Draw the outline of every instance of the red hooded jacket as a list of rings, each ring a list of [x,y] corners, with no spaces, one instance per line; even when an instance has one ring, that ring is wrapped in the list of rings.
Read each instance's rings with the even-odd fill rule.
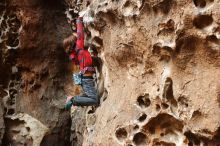
[[[80,67],[80,71],[83,75],[86,71],[94,72],[95,70],[93,66],[92,58],[89,52],[89,51],[84,49],[84,34],[83,23],[82,18],[78,18],[76,22],[77,28],[77,38],[75,50],[71,53],[70,58],[73,62],[74,63],[79,65]]]

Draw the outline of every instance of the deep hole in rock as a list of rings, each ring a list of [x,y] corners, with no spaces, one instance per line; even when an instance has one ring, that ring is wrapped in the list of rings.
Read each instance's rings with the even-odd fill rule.
[[[188,101],[187,97],[183,96],[180,96],[178,99],[178,103],[181,105],[185,105],[183,106],[188,107],[189,105],[188,106]]]
[[[89,110],[87,114],[92,114],[95,113],[91,110]]]
[[[154,44],[153,46],[153,49],[152,50],[153,54],[160,54],[161,50],[161,48],[160,44],[156,43],[158,44]]]
[[[138,121],[142,122],[146,120],[147,116],[144,112],[139,118]]]
[[[137,126],[136,124],[133,128],[134,130],[138,130],[139,128],[138,124]]]
[[[159,30],[158,35],[167,35],[168,33],[172,33],[175,29],[175,22],[171,19],[170,19],[165,23],[161,23],[157,26],[160,28],[160,32]]]
[[[215,36],[217,35],[210,35],[206,37],[206,40],[214,43],[219,43],[219,39]]]
[[[15,86],[15,83],[14,82],[10,82],[9,85],[10,88]]]
[[[175,133],[177,131],[182,131],[183,127],[183,123],[180,121],[176,119],[172,116],[168,114],[162,113],[164,114],[159,114],[159,115],[151,119],[150,120],[147,124],[142,127],[142,130],[147,133],[154,134],[159,134],[163,131],[167,131],[167,133],[165,134],[171,133]]]
[[[163,95],[163,98],[167,99],[173,106],[177,106],[177,102],[174,97],[173,92],[173,82],[171,78],[169,77],[167,77],[165,81],[163,92],[162,97]]]
[[[131,3],[130,1],[126,1],[126,4],[125,2],[124,7],[128,7],[132,4]]]
[[[19,45],[18,34],[16,33],[9,33],[8,38],[6,42],[6,45],[11,47],[15,47]]]
[[[16,103],[16,95],[14,95],[10,97],[11,99],[11,105],[15,105]]]
[[[185,132],[184,134],[187,138],[189,141],[189,145],[194,145],[192,144],[200,145],[200,143],[201,143],[199,139],[196,135],[189,131]]]
[[[94,37],[93,40],[93,41],[101,46],[103,46],[103,40],[102,39],[98,37]]]
[[[216,130],[215,134],[213,138],[216,142],[216,143],[220,144],[220,126],[217,131]]]
[[[15,14],[13,18],[9,20],[8,25],[9,23],[9,27],[11,27],[12,32],[17,32],[21,25],[21,22]]]
[[[79,17],[78,16],[78,14],[73,10],[69,10],[69,12],[72,17],[73,18]]]
[[[29,132],[30,131],[30,127],[26,127],[27,131]]]
[[[202,116],[202,115],[201,111],[197,110],[193,112],[192,117],[193,118],[197,118],[201,116]]]
[[[141,132],[137,133],[136,133],[133,138],[133,142],[137,145],[146,145],[147,143],[147,139],[146,135]]]
[[[150,106],[151,102],[149,98],[149,94],[145,94],[144,96],[139,96],[137,100],[138,105],[142,108],[145,108]]]
[[[168,104],[164,103],[161,104],[161,105],[163,109],[166,109],[170,106]]]
[[[9,99],[8,97],[7,103],[6,101],[7,105],[11,106],[9,105],[14,105],[15,103],[15,98],[14,97],[10,97]]]
[[[11,115],[15,114],[15,109],[8,109],[7,114],[7,115]]]
[[[204,8],[206,5],[206,1],[204,0],[193,0],[194,3],[196,7],[199,7]]]
[[[171,78],[170,77],[166,78],[164,86],[163,96],[162,94],[163,98],[169,99],[172,98],[174,98],[173,93],[173,89],[172,85],[173,87],[173,82]]]
[[[159,111],[161,108],[159,104],[156,104],[156,111]]]
[[[94,106],[92,106],[90,110],[88,110],[87,114],[94,114],[96,110],[96,107]]]
[[[9,93],[10,95],[18,93],[17,92],[17,90],[15,89],[9,89]]]
[[[86,3],[86,7],[88,7],[90,5],[90,1],[87,1]]]
[[[168,52],[172,53],[173,51],[173,49],[172,48],[168,46],[164,46],[162,49],[166,50]]]
[[[115,134],[118,140],[122,141],[123,140],[127,138],[128,134],[125,128],[120,128],[118,129],[117,129]]]
[[[201,29],[202,29],[212,24],[213,20],[212,16],[210,15],[200,15],[196,17],[195,17],[193,21],[193,24],[196,28]]]

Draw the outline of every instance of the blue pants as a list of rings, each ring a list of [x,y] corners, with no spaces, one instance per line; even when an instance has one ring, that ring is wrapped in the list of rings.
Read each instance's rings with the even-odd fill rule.
[[[94,79],[82,79],[82,85],[81,85],[84,92],[84,94],[80,96],[75,96],[72,100],[72,104],[75,106],[83,106],[98,105],[99,103],[99,99],[97,91],[95,87],[95,83]]]

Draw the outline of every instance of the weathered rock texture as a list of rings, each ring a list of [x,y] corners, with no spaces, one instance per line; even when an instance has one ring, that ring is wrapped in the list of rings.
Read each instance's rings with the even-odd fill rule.
[[[79,108],[71,113],[72,117],[72,128],[70,128],[70,114],[63,110],[64,98],[64,90],[75,94],[79,93],[79,89],[72,86],[70,70],[67,59],[60,42],[71,32],[64,15],[65,7],[62,0],[7,0],[0,3],[0,23],[1,27],[0,50],[0,103],[0,138],[3,145],[58,146],[116,146],[120,145],[125,146],[186,146],[216,146],[220,145],[220,52],[220,0],[214,0],[96,0],[65,0],[74,11],[87,10],[84,20],[89,34],[87,39],[97,46],[99,54],[103,63],[102,69],[98,76],[98,86],[101,97],[101,103],[100,107]],[[77,16],[73,13],[73,18]]]
[[[4,141],[0,145],[9,146],[22,146],[26,145],[31,146],[65,146],[69,145],[71,119],[70,121],[70,112],[64,111],[64,82],[68,72],[68,62],[62,47],[62,40],[71,33],[71,29],[67,24],[65,12],[65,7],[63,2],[58,0],[49,0],[45,1],[41,0],[0,0],[0,23],[1,27],[0,50],[0,103],[0,139]],[[3,117],[3,113],[2,109],[4,109],[4,120]],[[5,132],[4,129],[4,124],[3,119],[5,122]]]
[[[165,146],[203,145],[215,146],[220,145],[220,137],[219,133],[220,121],[220,105],[219,101],[220,79],[220,0],[179,0],[181,1],[169,0],[94,0],[92,1],[83,1],[80,8],[89,10],[84,19],[87,23],[91,18],[94,19],[94,23],[87,24],[90,31],[93,43],[99,46],[99,54],[103,61],[103,67],[102,71],[104,83],[103,89],[108,93],[107,99],[97,108],[91,120],[89,113],[86,120],[87,128],[84,134],[83,146],[107,146],[126,145],[124,146],[139,145]]]

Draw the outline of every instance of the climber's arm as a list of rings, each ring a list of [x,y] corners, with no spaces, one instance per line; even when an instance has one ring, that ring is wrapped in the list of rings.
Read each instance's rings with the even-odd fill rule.
[[[78,65],[78,61],[77,56],[75,52],[72,52],[69,57],[70,60],[76,65]]]
[[[83,22],[82,17],[80,17],[76,20],[77,30],[77,38],[76,47],[77,51],[79,49],[84,49],[84,35]]]

